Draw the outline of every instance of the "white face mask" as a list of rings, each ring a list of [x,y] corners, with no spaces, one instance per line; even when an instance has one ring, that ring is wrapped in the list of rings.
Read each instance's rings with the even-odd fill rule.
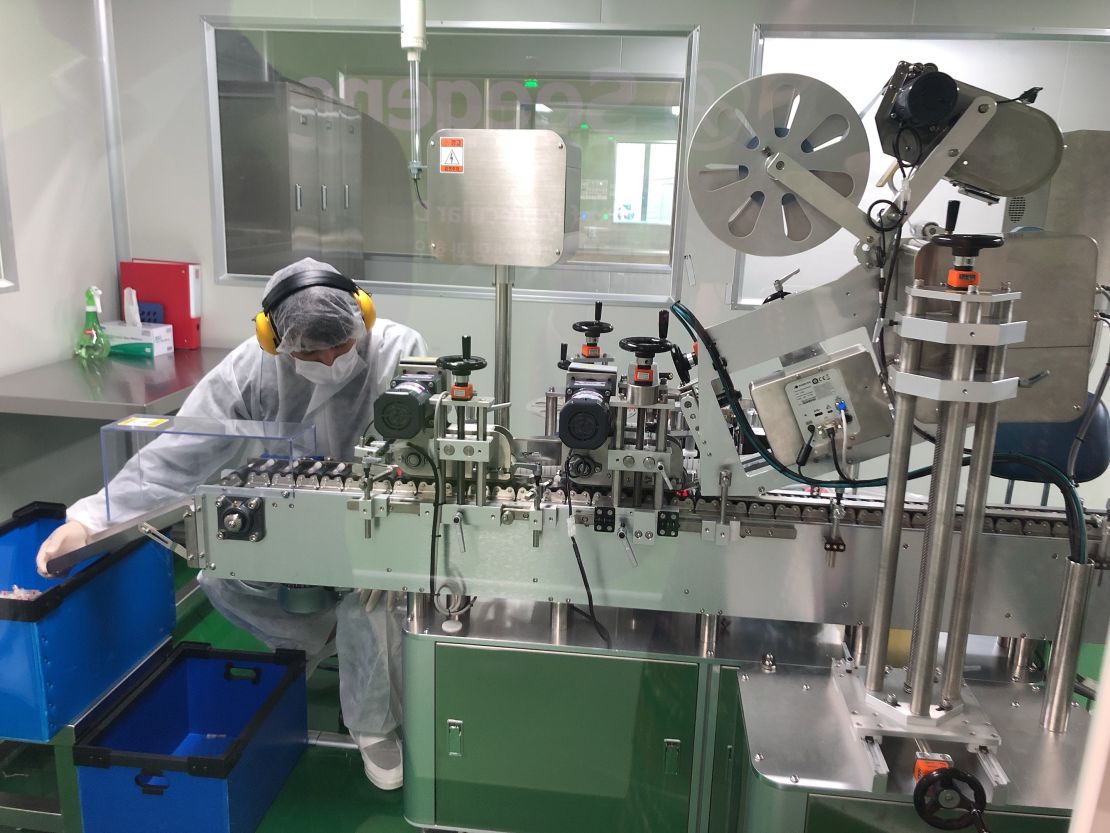
[[[365,365],[354,346],[349,351],[339,356],[328,366],[322,363],[294,358],[296,373],[311,382],[318,385],[340,385],[349,381]]]

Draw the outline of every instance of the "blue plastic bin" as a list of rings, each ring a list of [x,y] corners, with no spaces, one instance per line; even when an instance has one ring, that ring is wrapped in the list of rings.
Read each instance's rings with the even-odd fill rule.
[[[151,542],[138,542],[110,554],[93,557],[76,566],[65,579],[43,579],[36,573],[35,558],[40,543],[65,520],[65,506],[37,502],[14,512],[12,519],[0,525],[0,589],[22,588],[42,591],[40,596],[28,602],[0,598],[0,738],[36,742],[48,742],[61,727],[73,721],[157,648],[171,634],[176,618],[169,551]]]
[[[306,745],[307,729],[304,654],[284,650],[272,654],[222,650],[184,642],[150,675],[82,737],[74,749],[84,833],[120,833],[125,830],[146,833],[251,833],[257,826]]]

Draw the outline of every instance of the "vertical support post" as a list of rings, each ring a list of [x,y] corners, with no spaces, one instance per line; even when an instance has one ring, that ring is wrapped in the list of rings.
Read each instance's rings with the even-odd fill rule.
[[[615,407],[615,424],[614,449],[619,450],[624,448],[625,434],[625,426],[627,418],[627,411],[621,407]],[[623,482],[623,470],[618,470],[611,472],[613,476],[612,497],[613,507],[616,509],[620,508],[622,496]]]
[[[431,594],[409,592],[407,596],[407,615],[409,632],[415,634],[422,634],[427,631],[431,623]]]
[[[978,551],[981,540],[998,423],[998,406],[994,403],[979,403],[975,419],[973,452],[969,474],[957,568],[957,573],[948,632],[942,693],[942,705],[952,706],[960,701],[977,565]],[[989,349],[987,361],[987,371],[990,379],[1001,379],[1003,374],[1006,347],[998,346]],[[1000,313],[1000,320],[1009,321],[1012,316],[1012,302],[1006,302]]]
[[[660,453],[657,461],[659,465],[666,466],[665,455],[667,444],[667,413],[660,410],[656,411],[657,417],[656,423],[655,450]],[[656,472],[654,479],[654,508],[657,513],[662,509],[664,498],[664,480],[661,472]]]
[[[559,395],[555,387],[551,387],[545,394],[544,431],[545,436],[550,437],[556,436],[558,429],[559,399]]]
[[[511,371],[510,360],[511,334],[512,288],[515,270],[508,266],[495,266],[494,284],[495,288],[494,367],[494,399],[497,404],[510,402],[510,387]],[[508,429],[510,424],[509,407],[498,410],[495,422]]]
[[[1090,562],[1081,564],[1070,559],[1066,563],[1066,570],[1061,602],[1061,612],[1047,672],[1045,690],[1045,699],[1041,721],[1044,729],[1052,733],[1066,733],[1074,686],[1088,595],[1093,568]]]
[[[568,620],[568,605],[564,602],[551,603],[550,612],[550,629],[551,633],[550,638],[552,645],[560,646],[565,645],[567,640]]]
[[[487,463],[478,461],[475,465],[476,476],[475,481],[475,505],[480,506],[485,506],[487,497]],[[487,423],[488,411],[482,407],[476,407],[476,439],[481,442],[487,439]]]
[[[903,516],[916,404],[916,397],[902,393],[894,393],[895,416],[889,457],[880,546],[880,561],[876,583],[875,600],[866,652],[868,659],[866,685],[868,692],[875,693],[883,691],[898,564],[901,545]],[[920,361],[921,343],[915,340],[904,339],[901,347],[900,370],[911,374],[917,370]],[[922,309],[922,300],[912,295],[907,298],[905,316],[918,316]]]
[[[714,657],[716,653],[719,614],[706,614],[702,613],[697,616],[698,638],[698,648],[700,657]]]
[[[941,403],[930,495],[930,508],[925,529],[922,557],[924,579],[919,589],[920,604],[911,652],[912,659],[908,677],[911,690],[910,712],[916,716],[929,716],[932,704],[933,680],[951,547],[950,534],[954,520],[966,426],[967,406],[964,402],[950,402]],[[949,379],[966,380],[971,377],[974,353],[972,345],[955,346]],[[958,317],[959,323],[970,323],[973,319],[973,304],[960,302]]]
[[[1009,661],[1008,671],[1011,681],[1022,682],[1028,681],[1034,653],[1038,648],[1040,640],[1023,637],[1014,638],[1012,650],[1008,657]]]

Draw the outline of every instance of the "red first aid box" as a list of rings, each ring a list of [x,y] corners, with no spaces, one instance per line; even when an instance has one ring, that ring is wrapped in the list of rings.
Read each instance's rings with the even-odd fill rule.
[[[178,261],[143,259],[134,259],[120,263],[120,284],[121,310],[123,291],[128,288],[134,288],[139,303],[158,304],[163,307],[164,323],[173,325],[174,349],[195,349],[200,347],[200,264]]]

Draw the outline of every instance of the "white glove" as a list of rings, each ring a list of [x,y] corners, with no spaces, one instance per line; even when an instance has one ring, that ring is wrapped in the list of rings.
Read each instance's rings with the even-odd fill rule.
[[[46,579],[55,577],[49,570],[49,565],[52,560],[67,554],[84,546],[88,543],[90,535],[89,530],[81,523],[71,519],[53,531],[41,544],[36,557],[36,566],[38,574]]]

